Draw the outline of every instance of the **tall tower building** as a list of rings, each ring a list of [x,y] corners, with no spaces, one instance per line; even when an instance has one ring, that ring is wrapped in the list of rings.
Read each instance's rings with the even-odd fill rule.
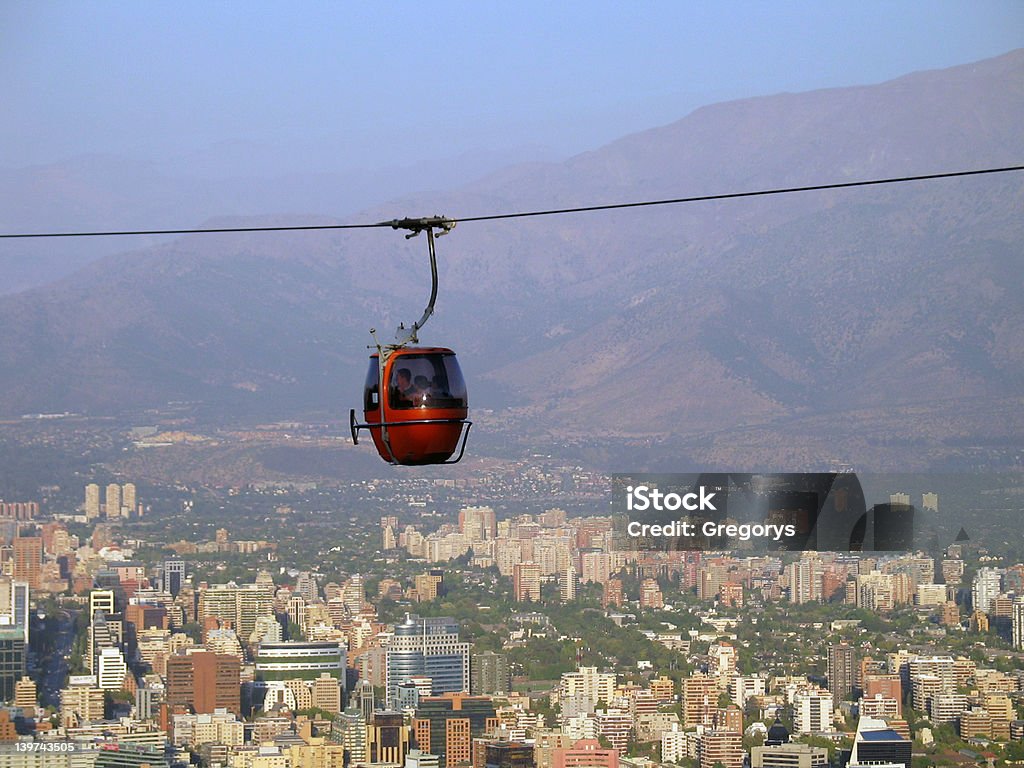
[[[125,483],[123,486],[122,505],[128,516],[134,516],[136,512],[137,507],[136,486],[132,483]]]
[[[531,562],[529,563],[518,563],[513,566],[513,588],[515,602],[539,602],[541,597],[540,576],[541,578],[540,565]]]
[[[163,591],[172,595],[172,597],[177,597],[186,579],[186,566],[185,561],[175,558],[164,561],[163,566]]]
[[[387,763],[395,765],[403,765],[409,746],[410,737],[409,728],[405,726],[403,713],[395,711],[377,711],[373,715],[370,723],[367,728],[366,742],[367,746],[367,761],[371,763]]]
[[[19,581],[5,577],[0,577],[0,629],[13,629],[21,632],[24,640],[27,644],[29,637],[29,614],[30,610],[29,599],[30,590],[27,582]]]
[[[38,590],[42,566],[42,539],[38,537],[25,537],[17,536],[13,542],[13,566],[12,575],[15,580],[27,583],[31,590]]]
[[[91,521],[100,517],[101,508],[100,497],[100,488],[98,484],[92,483],[85,486],[85,505],[84,509],[87,520]]]
[[[575,601],[577,597],[579,578],[578,572],[574,566],[569,565],[560,573],[559,582],[561,602],[566,603]]]
[[[822,600],[822,568],[821,561],[816,558],[806,554],[801,559],[787,566],[787,572],[790,594],[790,601],[794,603],[804,603]]]
[[[224,708],[236,714],[240,714],[240,659],[233,655],[200,651],[180,656],[173,656],[167,659],[167,676],[166,701],[171,706],[182,706],[190,708],[197,714],[211,714],[218,708]]]
[[[1013,647],[1019,650],[1024,649],[1024,597],[1016,597],[1012,605],[1011,622],[1011,630]]]
[[[367,680],[363,680],[359,683],[358,692],[358,705],[365,723],[369,723],[375,707],[374,691],[372,683]]]
[[[827,663],[828,688],[836,701],[852,699],[855,671],[857,662],[855,649],[846,643],[829,645]]]
[[[794,730],[799,733],[817,733],[832,730],[833,697],[831,693],[821,690],[806,690],[797,692],[794,697]]]
[[[388,705],[392,706],[396,699],[398,685],[409,681],[414,676],[425,676],[431,678],[433,694],[467,691],[470,683],[469,666],[469,643],[459,641],[459,623],[450,617],[434,617],[422,618],[414,614],[407,614],[405,621],[396,626],[386,652],[386,686]]]
[[[972,606],[974,610],[988,613],[992,602],[1001,590],[1002,569],[990,567],[981,567],[976,574],[972,586]]]
[[[481,653],[473,654],[471,661],[471,694],[476,695],[508,694],[511,690],[511,672],[507,656],[491,651],[486,651]]]
[[[105,503],[105,513],[107,518],[115,518],[121,516],[121,507],[122,503],[121,492],[121,486],[115,483],[107,484],[106,490]]]

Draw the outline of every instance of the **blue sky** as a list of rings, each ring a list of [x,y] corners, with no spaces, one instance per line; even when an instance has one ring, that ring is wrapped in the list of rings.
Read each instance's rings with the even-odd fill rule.
[[[705,2],[334,3],[178,2],[143,3],[11,2],[0,4],[0,82],[5,119],[0,122],[0,168],[54,162],[89,153],[111,153],[146,160],[183,173],[307,172],[482,152],[561,157],[595,147],[624,134],[677,120],[700,105],[738,97],[878,82],[912,71],[945,67],[990,57],[1024,45],[1024,2]]]

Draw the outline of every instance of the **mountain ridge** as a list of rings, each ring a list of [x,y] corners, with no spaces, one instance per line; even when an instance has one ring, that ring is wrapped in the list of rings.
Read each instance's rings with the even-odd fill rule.
[[[1024,184],[1017,174],[539,219],[461,224],[439,243],[441,284],[437,311],[421,338],[455,347],[474,386],[474,403],[501,404],[539,433],[679,436],[822,414],[1018,396],[1024,376],[1024,303],[1019,264]],[[340,411],[359,397],[370,325],[383,331],[418,317],[429,288],[423,237],[407,241],[388,231],[192,236],[98,262],[61,282],[0,300],[0,413],[156,407],[168,400],[198,400],[270,414]],[[915,174],[1020,162],[1024,155],[1024,50],[983,63],[904,76],[884,84],[759,97],[700,108],[675,123],[634,134],[565,161],[506,168],[458,189],[408,197],[340,220],[377,221],[426,213],[466,216]],[[908,426],[941,443],[932,423]]]

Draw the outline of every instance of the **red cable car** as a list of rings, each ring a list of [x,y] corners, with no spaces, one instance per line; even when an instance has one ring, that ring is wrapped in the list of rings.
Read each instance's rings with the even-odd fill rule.
[[[354,408],[350,412],[350,429],[354,444],[358,444],[358,432],[367,429],[381,458],[392,464],[407,465],[448,464],[460,461],[464,453],[469,431],[467,390],[455,353],[449,348],[409,346],[418,342],[417,333],[432,313],[437,291],[437,275],[433,227],[439,227],[444,235],[454,226],[454,222],[440,217],[390,222],[393,227],[412,229],[412,236],[426,230],[431,263],[432,291],[428,305],[421,319],[409,329],[399,325],[394,344],[383,346],[376,344],[377,352],[371,355],[364,387],[363,408],[365,423],[357,423]]]

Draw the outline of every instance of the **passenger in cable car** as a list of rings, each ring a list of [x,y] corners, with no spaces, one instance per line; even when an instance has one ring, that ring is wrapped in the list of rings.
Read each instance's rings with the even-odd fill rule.
[[[413,386],[411,371],[407,368],[401,368],[396,371],[395,380],[392,384],[391,389],[391,395],[392,403],[395,407],[404,408],[412,407],[414,398],[417,392],[416,388]]]

